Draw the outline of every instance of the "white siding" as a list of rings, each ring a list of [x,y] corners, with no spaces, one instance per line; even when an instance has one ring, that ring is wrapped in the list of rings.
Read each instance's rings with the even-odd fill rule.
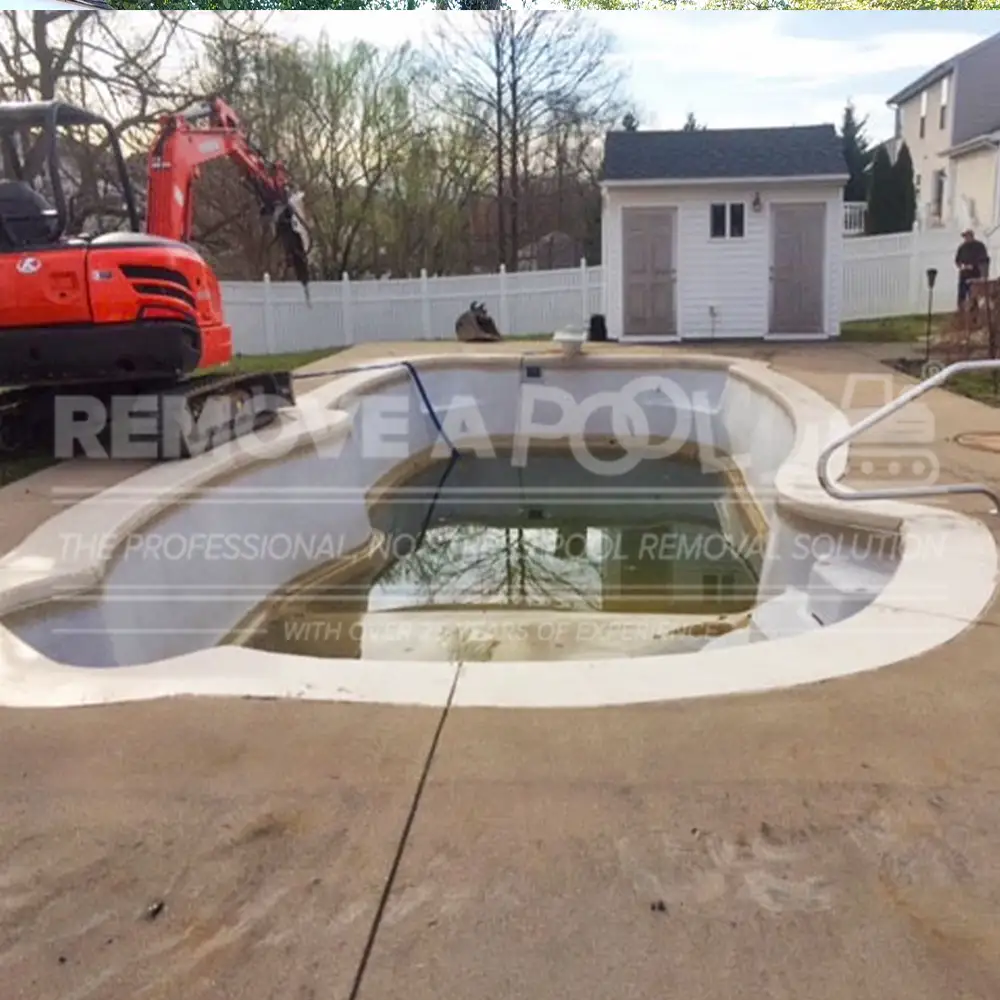
[[[713,338],[713,324],[710,306],[716,306],[715,338],[761,338],[767,334],[769,313],[771,248],[770,231],[770,205],[777,202],[827,201],[825,328],[827,336],[835,336],[839,328],[843,259],[843,195],[841,186],[814,182],[782,183],[747,187],[707,184],[684,186],[640,186],[605,189],[602,220],[602,256],[606,278],[604,307],[610,337],[619,338],[622,331],[622,208],[677,206],[677,234],[675,254],[678,331],[683,339]],[[710,235],[710,205],[717,202],[743,202],[746,206],[744,239],[713,240]],[[762,203],[761,212],[752,211],[754,193],[759,191]]]

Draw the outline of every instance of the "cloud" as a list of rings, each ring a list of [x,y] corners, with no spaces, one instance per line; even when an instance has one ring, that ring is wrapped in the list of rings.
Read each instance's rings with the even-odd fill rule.
[[[884,101],[900,86],[941,61],[980,41],[985,36],[962,30],[899,30],[870,34],[864,28],[872,23],[864,12],[837,13],[839,31],[843,32],[845,22],[858,27],[854,37],[823,37],[831,22],[826,14],[780,12],[675,12],[669,11],[593,12],[584,13],[616,38],[615,63],[622,67],[645,127],[680,128],[689,110],[712,127],[739,127],[839,122],[846,99],[851,96],[860,116],[869,116],[869,135],[878,139],[892,132],[892,116]],[[427,11],[402,13],[341,11],[334,13],[297,12],[295,16],[280,15],[272,21],[284,35],[315,38],[324,30],[334,43],[360,39],[390,48],[408,42],[419,46],[445,18],[461,25],[473,15]]]
[[[831,23],[826,17],[807,13],[733,12],[654,14],[638,12],[612,20],[606,15],[593,15],[618,38],[616,61],[625,68],[646,127],[679,128],[689,110],[710,127],[763,127],[840,121],[846,100],[851,97],[860,116],[869,116],[868,133],[877,140],[892,133],[893,117],[884,101],[902,85],[943,60],[982,40],[983,35],[960,31],[895,31],[865,35],[862,12],[838,14],[841,32],[848,16],[858,28],[856,37],[821,37],[822,29]],[[793,25],[800,33],[791,35]]]
[[[618,38],[618,59],[633,66],[640,62],[655,64],[665,76],[697,74],[701,77],[743,77],[758,80],[786,80],[815,85],[826,82],[839,82],[849,90],[849,79],[911,70],[916,75],[985,37],[971,32],[894,32],[866,37],[860,29],[857,37],[848,39],[789,34],[790,18],[813,18],[818,31],[824,23],[809,13],[748,12],[672,13],[634,12],[611,20],[608,14],[591,14]],[[854,17],[861,29],[862,12],[843,12],[840,18]]]
[[[378,11],[299,11],[294,14],[279,14],[269,23],[285,37],[315,40],[324,32],[333,46],[355,42],[362,41],[392,50],[408,42],[418,46],[431,32],[435,22],[448,15],[425,10],[408,12]]]

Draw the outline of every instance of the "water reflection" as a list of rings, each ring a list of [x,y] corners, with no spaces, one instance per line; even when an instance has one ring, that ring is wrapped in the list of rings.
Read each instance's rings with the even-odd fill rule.
[[[256,648],[338,657],[435,658],[452,654],[454,622],[472,620],[491,657],[515,658],[510,649],[538,646],[557,620],[581,625],[562,645],[550,641],[547,655],[564,657],[605,644],[610,653],[660,640],[682,626],[738,616],[755,604],[760,552],[735,536],[741,522],[723,476],[687,460],[649,460],[614,480],[590,472],[569,455],[553,454],[530,459],[525,467],[516,466],[509,455],[434,464],[386,494],[372,513],[373,524],[385,537],[380,559],[345,575],[343,565],[333,562],[260,608],[245,622],[237,640]],[[619,616],[614,621],[635,626],[632,639],[582,626],[596,615]]]

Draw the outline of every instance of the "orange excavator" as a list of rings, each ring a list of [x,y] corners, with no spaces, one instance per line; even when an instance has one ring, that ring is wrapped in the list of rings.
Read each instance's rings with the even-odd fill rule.
[[[70,397],[97,401],[96,410],[107,414],[99,440],[132,440],[129,430],[113,423],[131,420],[129,406],[121,402],[139,399],[146,434],[155,437],[155,458],[185,457],[273,421],[280,407],[295,405],[292,378],[289,372],[236,373],[222,369],[233,357],[232,331],[225,321],[219,283],[206,261],[191,246],[195,186],[201,166],[226,157],[236,166],[271,224],[290,268],[308,295],[308,236],[300,201],[284,165],[269,160],[249,140],[236,114],[220,98],[163,119],[147,160],[146,227],[143,229],[116,127],[100,116],[63,102],[0,104],[0,459],[53,447],[58,435],[59,399]],[[76,128],[101,129],[117,174],[129,228],[90,236],[68,236],[69,208],[63,182],[60,138]],[[47,171],[52,205],[27,182]],[[160,417],[151,433],[149,415]]]

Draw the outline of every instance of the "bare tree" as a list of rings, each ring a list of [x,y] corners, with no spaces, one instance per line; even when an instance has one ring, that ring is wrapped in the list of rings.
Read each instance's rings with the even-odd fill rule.
[[[388,270],[397,275],[415,275],[423,267],[432,273],[464,272],[468,268],[473,232],[469,216],[476,199],[483,191],[489,175],[488,147],[475,129],[467,123],[432,121],[421,126],[402,158],[389,168],[386,189],[375,222],[386,246]]]
[[[255,142],[287,163],[303,193],[313,236],[313,261],[318,275],[335,280],[343,274],[378,273],[403,262],[393,243],[404,218],[407,240],[424,217],[422,209],[442,182],[441,173],[453,170],[440,133],[421,121],[416,96],[423,88],[424,64],[408,45],[389,52],[361,42],[335,47],[323,36],[313,44],[291,43],[270,35],[252,42],[222,31],[205,43],[201,85],[222,93],[239,111]],[[203,218],[212,229],[200,232],[222,274],[235,277],[257,276],[268,258],[253,248],[260,245],[261,230],[224,165],[203,183]],[[399,210],[394,216],[388,208],[394,202]],[[244,274],[244,260],[250,264],[250,275]]]
[[[538,11],[516,14],[508,9],[478,13],[470,26],[470,18],[447,19],[434,41],[434,58],[441,80],[440,112],[474,123],[488,138],[492,148],[497,237],[496,262],[515,269],[524,236],[525,215],[522,200],[525,185],[541,166],[542,150],[555,132],[571,123],[606,123],[620,118],[619,93],[623,79],[610,60],[612,38],[596,25],[573,14]]]
[[[82,11],[39,11],[28,13],[8,11],[0,20],[0,99],[10,101],[66,99],[106,116],[119,130],[127,146],[135,148],[160,112],[185,104],[192,96],[185,83],[184,65],[186,34],[176,13],[145,14],[139,27],[123,15]],[[106,137],[89,130],[77,130],[63,140],[66,176],[64,182],[71,196],[69,230],[77,233],[91,220],[123,217],[121,193],[116,189]],[[24,180],[44,184],[45,149],[38,135],[21,135],[24,158]]]
[[[324,40],[291,42],[269,29],[270,13],[219,11],[193,20],[171,9],[133,15],[66,12],[0,13],[0,100],[66,99],[96,111],[119,125],[140,206],[144,196],[146,152],[159,116],[218,93],[238,111],[256,144],[270,156],[284,160],[307,197],[317,274],[326,278],[373,273],[460,273],[501,262],[516,269],[521,246],[555,229],[566,229],[581,245],[597,246],[600,205],[597,189],[603,134],[624,112],[616,100],[621,78],[606,61],[611,40],[589,22],[570,16],[535,11],[515,13],[501,9],[449,16],[428,58],[406,46],[390,52],[361,44],[337,47]],[[223,278],[257,278],[265,271],[280,273],[280,259],[233,164],[218,162],[206,166],[199,184],[194,240]],[[94,130],[71,130],[63,142],[71,232],[120,225],[124,208],[108,148]],[[42,150],[29,144],[29,180],[45,188]]]

